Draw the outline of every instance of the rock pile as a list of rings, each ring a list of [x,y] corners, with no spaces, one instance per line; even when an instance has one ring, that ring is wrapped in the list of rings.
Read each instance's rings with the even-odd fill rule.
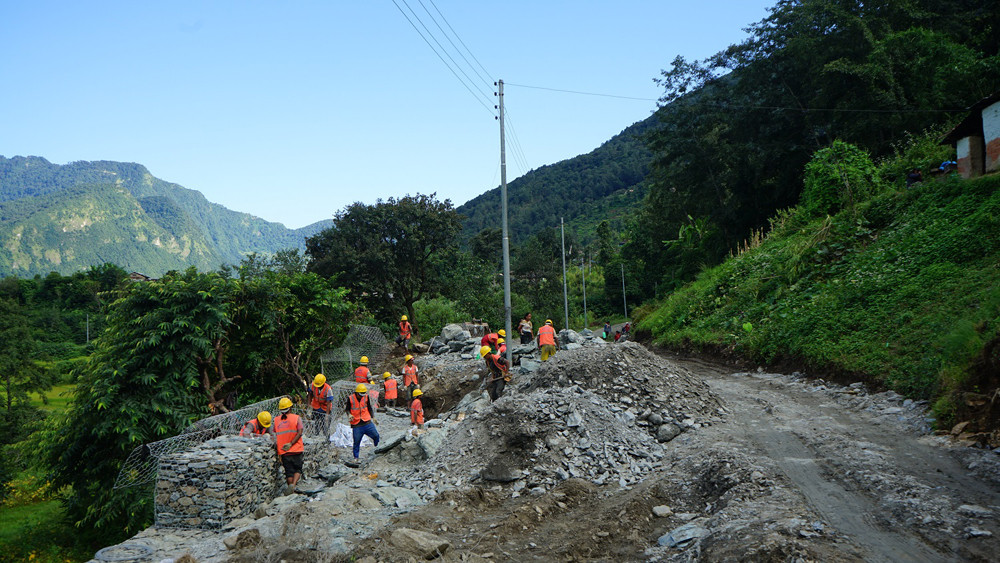
[[[250,514],[260,505],[269,502],[281,493],[285,485],[285,478],[273,442],[265,438],[251,438],[235,436],[222,436],[196,445],[190,449],[164,457],[158,467],[154,501],[155,521],[157,526],[170,527],[218,529],[233,520]],[[327,443],[306,437],[303,474],[316,474],[317,468],[331,463],[336,457],[336,450]]]

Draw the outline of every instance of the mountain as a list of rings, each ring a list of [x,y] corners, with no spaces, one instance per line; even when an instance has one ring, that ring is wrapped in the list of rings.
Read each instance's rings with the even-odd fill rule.
[[[653,115],[627,128],[589,153],[532,170],[508,184],[508,210],[511,240],[520,243],[542,229],[558,226],[562,217],[582,242],[592,241],[597,224],[607,219],[613,231],[620,231],[631,214],[637,210],[645,192],[644,181],[652,155],[641,138],[659,125],[658,116]],[[499,228],[501,212],[500,188],[494,188],[460,206],[456,210],[463,215],[463,238],[467,239],[485,228]]]
[[[66,274],[106,262],[112,262],[128,270],[158,276],[169,270],[195,266],[203,270],[215,269],[224,263],[237,264],[249,253],[270,253],[289,248],[304,248],[304,239],[331,225],[331,221],[322,221],[296,230],[209,202],[200,192],[155,178],[143,165],[110,161],[78,162],[57,166],[40,157],[0,157],[0,276],[13,275],[24,277],[55,271]]]

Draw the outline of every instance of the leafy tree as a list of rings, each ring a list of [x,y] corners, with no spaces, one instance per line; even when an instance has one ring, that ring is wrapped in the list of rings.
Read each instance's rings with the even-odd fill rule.
[[[842,209],[853,207],[855,203],[866,200],[873,195],[879,183],[876,167],[866,153],[853,145],[836,140],[830,147],[817,151],[805,169],[805,186],[802,196],[801,206],[807,215],[816,216],[827,214],[834,214]]]
[[[435,259],[456,246],[461,225],[450,201],[437,201],[435,195],[419,195],[379,201],[374,205],[355,203],[337,214],[332,227],[307,240],[307,254],[310,259],[310,271],[335,280],[351,291],[353,296],[366,304],[383,318],[396,317],[401,312],[408,313],[416,331],[419,323],[412,304],[419,299],[434,296],[441,288],[441,272],[434,267]]]
[[[31,335],[30,327],[21,307],[8,299],[0,299],[0,381],[2,385],[3,403],[9,417],[13,408],[20,403],[27,403],[29,391],[43,391],[52,385],[45,376],[45,372],[37,367],[34,362],[37,346]]]

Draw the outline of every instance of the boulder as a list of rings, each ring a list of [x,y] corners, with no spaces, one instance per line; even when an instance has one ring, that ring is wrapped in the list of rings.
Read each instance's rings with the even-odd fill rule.
[[[541,365],[540,361],[528,358],[521,358],[520,363],[520,369],[521,373],[532,373],[538,370]]]
[[[564,349],[568,351],[570,350],[574,350],[582,348],[583,346],[582,344],[570,342],[570,343],[565,344]]]
[[[471,338],[471,334],[460,325],[452,323],[454,324],[449,324],[442,328],[440,337],[444,343],[448,343],[455,341],[464,341]]]
[[[386,506],[403,508],[416,506],[424,503],[417,493],[409,489],[400,487],[390,486],[388,487],[378,487],[373,490],[373,496]]]
[[[702,538],[709,534],[708,530],[693,522],[679,527],[664,535],[658,539],[658,545],[673,548],[684,544],[693,540]]]
[[[406,433],[404,432],[399,432],[380,441],[379,445],[375,448],[374,453],[379,454],[387,452],[398,445],[405,439]]]
[[[590,338],[594,335],[593,331],[588,328],[584,328],[584,329],[580,331],[580,335],[586,338]]]
[[[523,474],[521,470],[507,466],[500,458],[495,459],[483,469],[480,475],[485,481],[504,482],[512,482],[522,478]]]
[[[451,352],[460,352],[464,349],[466,345],[465,345],[464,341],[457,340],[453,340],[448,343],[448,350]]]
[[[389,543],[398,549],[418,556],[424,559],[432,559],[444,554],[451,547],[449,542],[431,533],[407,528],[397,528],[389,535]]]
[[[568,329],[564,329],[558,332],[558,342],[563,347],[570,343],[581,344],[585,341],[585,338],[575,331]]]
[[[430,349],[430,345],[423,343],[412,343],[412,351],[419,354],[423,354],[427,353]]]
[[[656,436],[657,441],[662,442],[668,442],[677,436],[681,433],[681,429],[677,426],[671,423],[667,423],[660,426],[657,431]]]
[[[229,550],[238,550],[256,547],[262,542],[262,538],[260,532],[257,528],[253,528],[245,530],[234,536],[229,536],[223,540],[224,546]]]
[[[428,431],[427,433],[420,435],[417,439],[417,443],[426,459],[433,457],[443,444],[444,440],[444,432],[440,431]]]

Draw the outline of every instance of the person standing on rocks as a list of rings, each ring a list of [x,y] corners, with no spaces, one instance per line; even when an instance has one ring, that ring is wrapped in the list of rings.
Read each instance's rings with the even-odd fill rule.
[[[556,353],[556,333],[552,323],[551,319],[547,319],[544,325],[538,329],[537,339],[539,348],[541,352],[541,361],[546,361]]]
[[[332,388],[326,382],[326,377],[322,374],[317,374],[314,378],[313,383],[308,390],[310,405],[313,410],[312,417],[318,429],[325,437],[329,438],[330,416],[334,398]]]
[[[403,377],[403,385],[407,392],[407,397],[408,399],[412,397],[412,392],[419,387],[418,368],[414,362],[414,356],[407,354],[404,359],[404,364],[401,369]]]
[[[368,383],[370,376],[370,371],[368,367],[369,360],[367,356],[361,356],[359,362],[359,366],[354,372],[356,383]]]
[[[397,407],[398,387],[398,381],[393,378],[390,372],[386,371],[383,375],[384,399],[384,404],[387,408],[391,404],[393,407]]]
[[[402,315],[399,324],[399,335],[396,340],[397,345],[402,345],[407,352],[409,348],[409,344],[412,334],[412,326],[408,320],[407,315]]]
[[[270,430],[272,423],[272,415],[267,411],[261,411],[256,418],[247,421],[241,430],[238,436],[246,436],[253,437],[274,432]]]
[[[489,395],[491,402],[499,398],[502,394],[506,383],[510,378],[506,359],[498,354],[493,354],[488,346],[482,346],[480,351],[488,370],[486,377],[486,389]]]
[[[517,329],[520,335],[520,344],[524,345],[531,342],[533,333],[533,329],[531,319],[531,313],[529,312],[520,320]]]
[[[292,400],[287,397],[282,397],[279,402],[280,414],[274,422],[277,452],[280,457],[286,478],[287,486],[287,494],[293,493],[296,485],[300,478],[303,464],[303,425],[299,416],[289,412],[292,406]]]
[[[413,390],[413,397],[410,406],[411,423],[419,429],[424,429],[424,413],[422,405],[422,401],[419,397],[423,395],[423,392],[419,389]]]
[[[360,383],[355,387],[355,392],[348,397],[346,412],[349,414],[353,437],[353,455],[355,467],[360,465],[359,457],[361,441],[366,434],[371,438],[376,447],[379,442],[380,438],[375,425],[375,410],[369,399],[368,390],[365,384]]]

